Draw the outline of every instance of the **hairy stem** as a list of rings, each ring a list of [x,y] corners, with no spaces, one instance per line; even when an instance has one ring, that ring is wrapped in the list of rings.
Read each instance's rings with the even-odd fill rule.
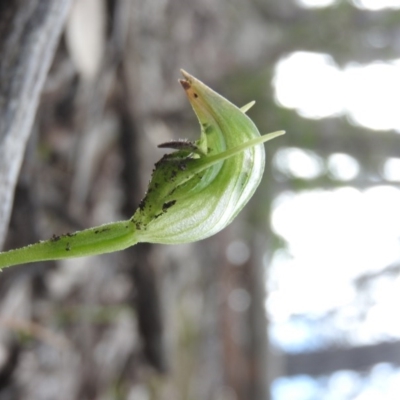
[[[59,236],[53,236],[50,240],[43,241],[24,247],[0,253],[0,269],[14,265],[40,261],[54,260],[95,255],[122,250],[139,242],[136,228],[132,222],[128,220],[103,225],[74,233],[69,233]]]

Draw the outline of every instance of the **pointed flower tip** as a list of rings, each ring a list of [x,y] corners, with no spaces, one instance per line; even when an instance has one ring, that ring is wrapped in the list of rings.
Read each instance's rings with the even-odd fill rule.
[[[180,71],[186,80],[190,80],[192,77],[188,72],[183,69],[180,69]]]

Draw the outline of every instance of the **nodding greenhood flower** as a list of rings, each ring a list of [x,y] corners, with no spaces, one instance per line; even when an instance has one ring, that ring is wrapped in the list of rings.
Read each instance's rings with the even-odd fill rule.
[[[250,108],[252,104],[241,110],[198,80],[182,70],[185,79],[180,81],[195,112],[201,125],[201,136],[197,142],[180,141],[163,144],[162,147],[170,147],[177,150],[173,153],[165,155],[156,165],[148,191],[132,220],[141,231],[145,241],[169,244],[197,241],[217,233],[229,224],[249,200],[260,182],[264,167],[264,148],[258,141],[261,137],[256,127],[244,111]],[[263,138],[263,141],[273,137]]]
[[[182,70],[185,79],[180,81],[201,125],[200,139],[194,142],[183,140],[168,142],[158,146],[162,148],[170,147],[176,151],[165,155],[156,163],[146,195],[130,220],[111,223],[70,234],[55,236],[51,239],[18,249],[0,253],[0,268],[17,264],[98,254],[121,250],[140,242],[174,244],[197,241],[213,235],[227,226],[247,203],[260,183],[265,165],[265,157],[263,143],[285,133],[280,131],[264,136],[260,135],[255,125],[245,113],[254,103],[238,108],[191,75]]]

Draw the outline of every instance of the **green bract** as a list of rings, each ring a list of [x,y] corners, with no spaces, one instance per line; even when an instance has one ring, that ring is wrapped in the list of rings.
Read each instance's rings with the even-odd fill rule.
[[[133,216],[130,220],[112,223],[70,234],[55,236],[51,239],[18,249],[0,253],[0,268],[17,264],[43,260],[60,259],[105,253],[124,249],[139,242],[174,244],[196,241],[210,236],[221,230],[229,224],[250,199],[260,182],[263,173],[265,161],[264,149],[262,143],[284,133],[282,130],[262,137],[253,122],[244,114],[254,103],[248,105],[240,109],[183,70],[184,80],[180,81],[197,116],[201,126],[201,137],[196,143],[183,140],[163,144],[158,147],[169,147],[176,150],[172,153],[165,155],[156,163],[147,193]]]

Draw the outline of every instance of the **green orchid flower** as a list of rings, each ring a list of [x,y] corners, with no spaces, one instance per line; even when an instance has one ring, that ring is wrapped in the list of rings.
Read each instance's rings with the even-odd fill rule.
[[[263,143],[285,133],[281,130],[261,137],[253,122],[245,113],[255,102],[239,108],[186,72],[181,71],[185,79],[180,81],[195,112],[201,125],[200,139],[194,142],[182,140],[161,144],[161,148],[169,147],[176,151],[165,155],[156,163],[147,192],[131,219],[107,224],[69,234],[54,236],[50,239],[21,248],[0,253],[0,268],[37,261],[52,260],[93,255],[123,250],[140,242],[171,244],[191,242],[203,239],[215,234],[227,226],[243,208],[252,196],[261,181],[265,163],[265,157]]]

